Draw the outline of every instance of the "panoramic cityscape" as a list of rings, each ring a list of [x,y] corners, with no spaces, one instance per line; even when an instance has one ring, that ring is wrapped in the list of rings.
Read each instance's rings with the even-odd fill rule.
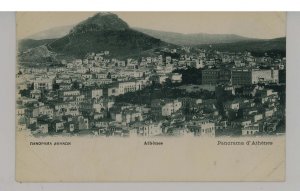
[[[183,34],[131,27],[114,13],[98,13],[69,28],[61,37],[38,39],[23,39],[18,42],[18,58],[16,78],[16,116],[17,132],[27,132],[35,136],[80,136],[147,137],[161,136],[170,137],[268,136],[285,134],[286,82],[286,70],[285,37],[266,39],[258,39],[229,34],[225,35],[215,34]]]

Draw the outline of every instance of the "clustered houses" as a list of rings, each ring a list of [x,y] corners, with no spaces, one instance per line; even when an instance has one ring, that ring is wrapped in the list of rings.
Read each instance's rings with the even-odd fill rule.
[[[260,88],[259,89],[253,88],[254,93],[255,95],[255,99],[238,99],[231,101],[226,102],[225,109],[226,115],[228,115],[230,120],[231,128],[240,129],[242,135],[252,135],[256,134],[260,132],[274,132],[279,122],[277,110],[279,107],[279,98],[277,93],[272,90],[268,89]],[[268,124],[273,124],[273,129],[268,128]],[[241,115],[237,118],[235,117]]]
[[[120,60],[115,58],[111,58],[109,50],[98,53],[89,53],[84,59],[62,60],[59,66],[31,68],[19,65],[17,77],[17,119],[19,131],[29,130],[34,134],[86,134],[112,136],[194,136],[213,137],[219,135],[243,135],[247,136],[273,133],[277,131],[285,111],[284,103],[277,88],[283,82],[281,74],[285,69],[285,58],[274,58],[267,55],[260,57],[253,57],[250,52],[242,53],[220,52],[212,50],[198,49],[191,54],[189,46],[181,49],[163,50],[169,54],[135,59]],[[179,71],[188,69],[193,68],[201,72],[201,81],[199,85],[207,85],[209,90],[214,96],[209,98],[201,96],[189,96],[188,91],[183,96],[150,100],[149,104],[118,101],[121,96],[137,94],[155,84],[175,88],[182,85],[184,76]]]
[[[181,106],[182,106],[182,102],[181,102],[177,100],[161,100],[157,99],[159,100],[153,100],[151,104],[151,111],[153,112],[152,115],[160,117],[161,116],[165,117],[166,116],[170,116],[174,113],[180,110]]]

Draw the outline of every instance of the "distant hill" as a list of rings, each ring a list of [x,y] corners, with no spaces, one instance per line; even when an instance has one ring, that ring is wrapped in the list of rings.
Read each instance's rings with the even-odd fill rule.
[[[227,43],[211,44],[199,45],[196,47],[203,48],[211,48],[215,50],[221,51],[238,52],[250,51],[251,52],[255,55],[260,56],[264,54],[264,53],[279,54],[283,56],[287,55],[286,54],[286,39],[287,38],[283,37],[282,38],[278,38],[267,40],[244,41],[232,43]]]
[[[47,47],[44,45],[42,45],[37,47],[29,49],[26,51],[20,53],[19,56],[19,61],[23,63],[24,62],[30,65],[33,64],[30,62],[52,62],[56,60],[56,53],[49,51]]]
[[[71,29],[70,33],[83,33],[93,31],[123,31],[127,29],[129,29],[129,27],[127,23],[121,19],[115,14],[107,12],[100,12],[89,18],[81,22],[75,26]]]
[[[37,40],[49,39],[53,39],[60,38],[68,34],[70,31],[74,26],[72,25],[68,25],[66,26],[62,26],[56,27],[46,30],[36,33],[26,38],[30,39]]]
[[[113,30],[93,31],[82,32],[78,33],[76,32],[72,33],[53,42],[48,44],[47,46],[50,51],[57,52],[61,54],[70,55],[74,56],[79,58],[85,56],[89,52],[98,52],[106,50],[109,50],[114,57],[120,57],[134,55],[141,53],[150,49],[158,48],[159,47],[165,45],[165,43],[159,40],[154,38],[135,31],[130,29],[126,29],[122,31]]]
[[[213,47],[214,49],[222,51],[231,51],[238,52],[247,50],[259,54],[263,53],[267,51],[276,52],[285,55],[285,38],[281,38],[268,40],[253,39],[231,34],[206,34],[202,33],[196,34],[182,34],[170,32],[165,32],[146,29],[134,28],[130,28],[127,23],[120,19],[116,14],[110,13],[98,13],[93,16],[72,27],[68,26],[63,29],[56,29],[45,31],[38,35],[32,37],[37,39],[26,39],[19,41],[19,60],[22,62],[34,62],[59,60],[56,58],[83,58],[88,52],[98,52],[106,50],[110,51],[112,57],[121,58],[144,56],[152,55],[164,47],[169,47],[173,48],[182,45],[191,45],[196,47],[209,48]],[[40,34],[48,34],[43,36],[49,37],[59,35],[59,30],[64,35],[57,38],[49,39],[38,39],[44,37]]]
[[[61,56],[81,58],[90,52],[98,52],[106,50],[110,51],[112,56],[119,58],[147,54],[151,54],[152,50],[166,46],[173,46],[158,39],[134,30],[129,27],[127,23],[120,19],[116,14],[108,13],[99,13],[73,27],[68,34],[60,38],[49,40],[36,41],[32,40],[23,40],[20,50],[24,51],[24,47],[37,49],[43,44],[49,51]],[[20,59],[25,61],[30,57],[23,57],[21,53]]]
[[[56,40],[57,39],[44,39],[40,40],[28,39],[23,39],[18,42],[18,48],[19,52],[23,52],[29,49],[35,48],[40,46],[43,45],[50,43]]]
[[[143,33],[162,40],[166,42],[171,43],[178,45],[187,45],[191,46],[203,44],[211,44],[226,43],[230,43],[242,41],[247,41],[256,40],[258,39],[249,38],[233,34],[210,34],[202,33],[190,34],[186,34],[170,32],[161,31],[155,30],[138,28],[134,28],[134,29]]]

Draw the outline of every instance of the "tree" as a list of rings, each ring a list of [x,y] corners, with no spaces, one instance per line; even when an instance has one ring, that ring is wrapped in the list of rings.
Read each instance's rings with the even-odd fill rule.
[[[202,82],[202,71],[201,69],[197,69],[192,67],[188,67],[188,69],[181,69],[177,70],[179,69],[173,71],[173,73],[178,73],[182,74],[182,84],[201,84]]]
[[[60,88],[59,84],[55,83],[53,85],[53,89],[54,91],[59,89]]]
[[[79,82],[75,81],[74,81],[72,85],[72,88],[78,90],[79,90]]]
[[[31,90],[35,89],[34,88],[34,83],[32,83],[29,87],[28,89]]]
[[[21,94],[22,97],[30,97],[30,90],[28,89],[23,89],[25,90],[21,90],[20,89],[19,94]]]
[[[173,86],[172,82],[170,78],[167,78],[165,81],[164,86],[167,87],[173,87]]]
[[[111,79],[111,75],[110,71],[107,75],[107,78],[110,79]]]

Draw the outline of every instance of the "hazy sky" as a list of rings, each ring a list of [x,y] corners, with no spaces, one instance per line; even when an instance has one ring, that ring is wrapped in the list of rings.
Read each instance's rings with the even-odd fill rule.
[[[286,30],[286,13],[280,12],[116,12],[120,18],[127,22],[132,27],[136,27],[182,33],[201,33],[224,34],[234,34],[256,38],[265,38],[267,39],[285,36]],[[23,38],[54,27],[69,25],[74,25],[83,20],[95,14],[95,12],[22,12],[17,14],[17,29],[18,39]]]

